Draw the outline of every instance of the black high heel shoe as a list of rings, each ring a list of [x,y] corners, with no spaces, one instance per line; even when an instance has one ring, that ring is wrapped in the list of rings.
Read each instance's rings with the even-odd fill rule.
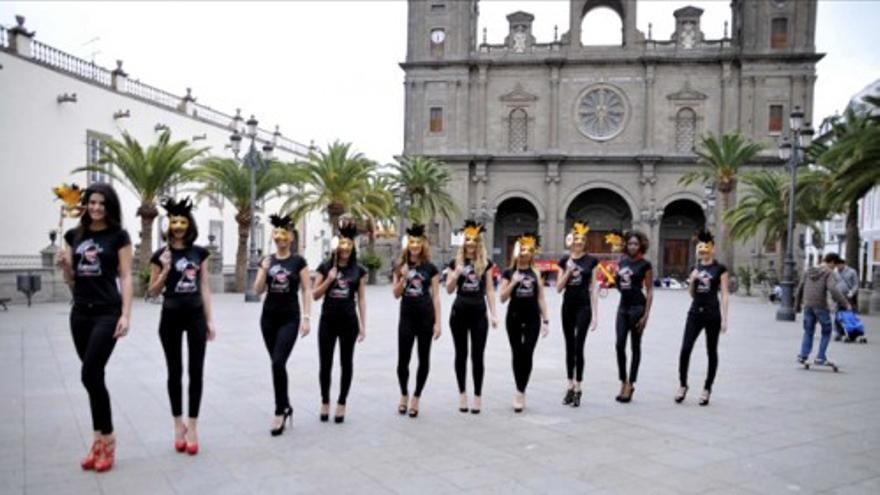
[[[705,406],[709,405],[710,399],[711,391],[707,390],[704,390],[702,395],[699,401],[699,406]]]
[[[623,403],[627,403],[631,402],[634,392],[634,386],[630,385],[628,388],[628,393],[625,395],[622,394],[619,398],[619,402]]]
[[[571,404],[572,407],[579,407],[580,405],[582,394],[582,390],[577,390],[579,391],[574,392],[574,395]]]
[[[282,421],[280,426],[276,428],[271,428],[270,432],[272,436],[280,436],[284,432],[286,424],[289,422],[292,428],[292,417],[293,411],[292,407],[287,407],[284,412]]]
[[[345,415],[343,411],[343,414],[335,414],[334,418],[334,422],[337,424],[343,423],[345,418]],[[337,406],[337,410],[338,412],[338,408]]]
[[[684,400],[686,396],[689,389],[690,388],[686,386],[680,388],[679,391],[674,398],[675,403],[682,403]]]
[[[566,393],[563,399],[562,404],[565,405],[571,405],[574,400],[574,398],[575,392],[573,388],[569,388]]]
[[[328,412],[323,412],[319,413],[319,418],[321,422],[328,422],[329,420],[329,404],[326,405]],[[322,409],[325,405],[326,404],[322,404]]]
[[[408,395],[406,399],[406,400],[398,405],[398,413],[401,415],[405,415],[407,414],[408,406]]]

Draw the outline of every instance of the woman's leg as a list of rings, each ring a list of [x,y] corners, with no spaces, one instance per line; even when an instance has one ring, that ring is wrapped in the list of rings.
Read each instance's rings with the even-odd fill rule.
[[[583,374],[585,366],[585,357],[584,350],[587,337],[592,316],[591,309],[587,306],[580,309],[577,313],[575,324],[575,366],[576,370],[575,379],[578,384],[583,381]]]
[[[627,319],[631,332],[631,345],[632,357],[629,378],[629,383],[633,385],[636,381],[640,364],[641,352],[641,344],[642,334],[644,329],[638,329],[637,326],[644,313],[644,306],[632,307],[629,317]]]
[[[521,376],[521,392],[525,392],[532,371],[533,363],[533,356],[540,331],[540,319],[536,319],[535,321],[525,322],[523,330],[523,341],[521,365],[522,365]]]
[[[454,345],[454,366],[459,392],[462,394],[466,393],[466,377],[468,346],[468,326],[473,323],[469,321],[466,314],[459,308],[453,308],[450,317],[450,327]]]
[[[619,380],[623,383],[627,383],[626,353],[625,349],[628,331],[628,322],[626,307],[619,307],[616,317],[616,341],[615,346],[617,361]]]
[[[275,390],[276,410],[276,415],[282,415],[290,406],[288,387],[288,376],[286,370],[286,364],[297,340],[300,323],[299,313],[284,316],[277,331],[277,335],[271,355],[272,363],[273,385]]]
[[[707,376],[704,387],[704,390],[711,391],[717,371],[718,363],[718,346],[720,333],[721,319],[720,314],[707,317],[705,322],[707,355],[708,359]]]
[[[118,315],[103,315],[97,316],[71,315],[71,327],[75,345],[82,362],[81,375],[82,382],[88,392],[93,425],[93,430],[105,435],[113,434],[112,415],[110,399],[105,382],[105,368],[117,341],[113,336],[118,319]]]
[[[428,376],[430,368],[430,351],[433,338],[433,316],[429,316],[423,323],[417,334],[418,362],[418,366],[416,380],[416,389],[413,397],[420,397]]]
[[[562,327],[565,344],[565,351],[566,373],[569,381],[573,383],[575,376],[576,360],[575,356],[576,352],[576,338],[575,334],[576,326],[576,312],[572,305],[563,304],[562,309]]]
[[[506,321],[506,327],[511,350],[511,357],[512,369],[516,385],[517,391],[522,393],[525,389],[523,383],[522,374],[523,364],[521,363],[523,351],[523,325],[515,314],[508,313]]]
[[[485,308],[483,308],[480,314],[476,316],[475,324],[472,330],[471,336],[472,352],[471,350],[472,364],[472,371],[474,383],[474,395],[478,397],[481,396],[484,373],[484,356],[488,333],[488,323]]]
[[[690,356],[695,342],[702,328],[702,319],[699,315],[688,313],[679,359],[679,378],[681,387],[687,387],[687,379]]]
[[[401,395],[408,396],[409,363],[411,359],[412,350],[415,340],[415,333],[408,318],[401,314],[398,330],[398,354],[397,373]]]
[[[167,370],[167,388],[173,418],[181,417],[183,413],[182,400],[182,376],[183,372],[182,355],[182,342],[183,334],[182,327],[183,323],[177,313],[167,310],[163,310],[160,318],[159,335],[165,357]]]
[[[203,388],[203,373],[207,339],[207,323],[203,312],[199,311],[197,314],[193,315],[192,323],[188,325],[187,334],[188,360],[189,388],[189,418],[194,419],[198,418]]]
[[[334,323],[329,316],[322,314],[319,326],[318,336],[319,358],[319,376],[322,404],[329,404],[332,373],[333,358],[335,349],[336,337],[332,327]]]
[[[340,346],[340,353],[341,375],[340,390],[337,403],[341,405],[345,405],[350,388],[353,376],[353,359],[354,351],[359,330],[359,324],[357,316],[351,316],[341,330],[341,335],[339,336]]]

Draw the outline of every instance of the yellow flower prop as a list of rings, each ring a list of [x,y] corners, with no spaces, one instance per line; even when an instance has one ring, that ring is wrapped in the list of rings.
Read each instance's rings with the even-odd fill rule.
[[[613,232],[605,235],[605,242],[611,246],[613,252],[620,252],[623,247],[623,238],[618,234]]]
[[[573,225],[571,233],[577,235],[586,236],[590,229],[588,224],[585,222],[575,221]]]
[[[69,184],[62,183],[62,184],[53,188],[52,190],[58,200],[59,198],[63,203],[63,213],[72,218],[79,216],[81,208],[81,200],[83,191],[75,183]]]
[[[614,274],[610,271],[608,269],[603,263],[599,263],[598,266],[603,274],[609,286],[613,286],[616,282],[616,278]]]

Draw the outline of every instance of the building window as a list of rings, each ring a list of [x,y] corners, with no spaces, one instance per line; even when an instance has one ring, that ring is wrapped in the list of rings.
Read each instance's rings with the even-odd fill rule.
[[[439,133],[443,132],[443,109],[440,107],[430,107],[430,118],[429,129],[431,133]]]
[[[509,144],[508,151],[516,153],[526,152],[528,149],[528,116],[525,110],[521,108],[517,108],[510,112],[508,119],[509,135]]]
[[[679,153],[692,153],[694,149],[696,130],[696,113],[690,108],[683,108],[676,114],[675,123],[675,150]]]
[[[105,143],[110,139],[109,136],[104,135],[91,131],[87,131],[87,165],[98,165],[102,152],[105,148]],[[91,171],[87,173],[87,185],[98,183],[110,183],[110,178],[106,173]],[[109,163],[105,168],[113,167]]]
[[[786,18],[774,18],[771,22],[771,35],[770,44],[772,49],[782,49],[787,48],[787,37],[788,31]]]
[[[445,4],[443,3],[434,3],[432,4],[431,5],[431,12],[437,13],[440,12],[444,12],[446,8]]]
[[[783,130],[783,105],[770,105],[769,110],[768,131],[771,133],[781,133]]]

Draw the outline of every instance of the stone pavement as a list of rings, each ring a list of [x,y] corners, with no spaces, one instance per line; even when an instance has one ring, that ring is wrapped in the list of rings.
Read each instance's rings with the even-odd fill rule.
[[[269,361],[258,329],[259,305],[244,305],[239,294],[215,297],[218,340],[209,344],[200,430],[201,452],[192,458],[172,449],[172,426],[165,386],[165,365],[157,335],[158,306],[139,302],[134,307],[132,333],[118,345],[106,372],[118,438],[117,464],[110,473],[81,472],[78,461],[90,445],[90,415],[67,323],[67,305],[15,306],[0,318],[0,493],[214,494],[251,493],[651,493],[880,493],[880,389],[875,382],[879,369],[880,317],[867,317],[869,345],[832,343],[829,355],[839,362],[842,372],[804,371],[794,364],[802,327],[774,322],[774,307],[756,298],[731,297],[731,328],[720,342],[720,367],[710,407],[696,406],[706,362],[702,336],[696,346],[691,367],[692,393],[683,405],[674,404],[677,358],[688,298],[682,291],[659,291],[643,344],[643,359],[634,402],[625,406],[612,400],[618,390],[613,344],[614,293],[601,301],[599,331],[588,338],[584,401],[578,410],[560,405],[565,386],[563,341],[559,325],[560,299],[547,291],[553,318],[549,337],[539,341],[526,412],[515,416],[510,406],[513,389],[508,343],[502,327],[491,332],[487,348],[483,412],[479,416],[458,413],[451,338],[446,323],[451,297],[444,295],[444,333],[432,351],[432,368],[417,420],[397,415],[398,390],[395,376],[397,307],[388,286],[368,287],[368,339],[356,349],[355,375],[344,425],[318,422],[317,341],[313,333],[297,343],[288,366],[295,412],[293,429],[276,439],[267,434],[273,404]]]

